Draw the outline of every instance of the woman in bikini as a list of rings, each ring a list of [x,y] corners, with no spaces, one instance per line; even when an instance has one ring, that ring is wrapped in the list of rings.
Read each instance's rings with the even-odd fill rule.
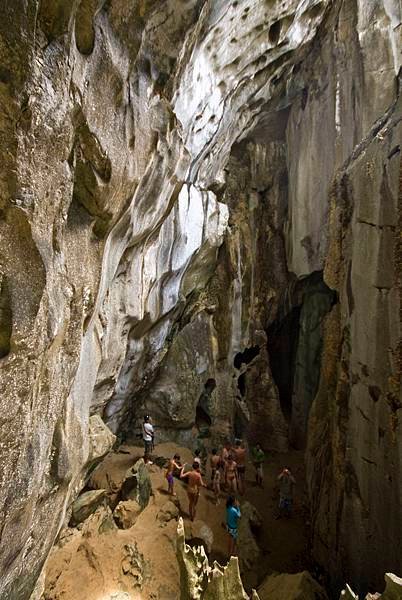
[[[174,496],[175,495],[173,487],[174,487],[174,480],[173,473],[175,468],[181,470],[180,457],[178,454],[175,454],[173,458],[169,460],[168,467],[167,465],[166,477],[168,484],[168,492],[169,494]]]
[[[200,471],[200,467],[198,463],[194,462],[192,466],[192,470],[184,473],[184,469],[186,465],[183,465],[180,474],[180,478],[183,479],[188,478],[188,486],[187,491],[189,502],[189,512],[191,521],[194,521],[196,513],[196,507],[198,500],[200,491],[200,487],[207,487],[204,483]]]

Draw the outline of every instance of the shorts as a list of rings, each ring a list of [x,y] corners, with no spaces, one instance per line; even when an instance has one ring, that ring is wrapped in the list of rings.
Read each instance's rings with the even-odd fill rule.
[[[290,511],[292,508],[292,499],[288,498],[280,498],[279,504],[279,508],[285,510]]]
[[[174,481],[174,478],[172,473],[168,473],[166,476],[167,482],[168,480],[169,485],[173,485]]]
[[[236,528],[231,528],[228,526],[227,525],[227,530],[230,536],[235,540],[239,539],[238,538],[238,529]]]
[[[263,465],[261,464],[254,464],[254,466],[256,470],[257,475],[262,478],[263,476]]]
[[[152,451],[153,446],[153,442],[151,441],[142,440],[144,441],[144,450],[145,455],[149,455]]]
[[[246,468],[243,464],[243,466],[238,466],[237,468],[239,475],[244,475],[246,470]]]

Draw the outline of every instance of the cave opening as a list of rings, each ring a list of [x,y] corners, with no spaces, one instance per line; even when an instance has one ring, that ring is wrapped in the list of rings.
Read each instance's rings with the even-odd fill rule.
[[[267,346],[272,376],[278,389],[281,408],[285,418],[289,421],[291,417],[292,409],[292,398],[295,370],[296,359],[299,336],[301,305],[293,308],[285,317],[275,320],[267,330]]]
[[[216,380],[212,378],[209,378],[204,385],[204,389],[201,394],[198,401],[196,408],[195,420],[195,424],[198,430],[201,437],[207,437],[209,434],[209,429],[212,424],[212,420],[210,414],[210,399],[213,392],[216,387]]]
[[[248,364],[255,358],[259,355],[260,351],[259,346],[253,346],[246,348],[243,352],[239,352],[235,355],[234,360],[234,367],[239,370],[243,364]]]
[[[246,373],[242,373],[238,378],[237,382],[237,386],[242,397],[245,397],[246,393]]]

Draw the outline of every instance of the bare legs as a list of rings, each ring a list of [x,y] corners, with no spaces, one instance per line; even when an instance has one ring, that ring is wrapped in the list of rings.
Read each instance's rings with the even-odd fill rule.
[[[229,533],[229,538],[228,551],[229,557],[232,556],[237,556],[237,543],[233,536],[230,534]]]
[[[196,494],[188,493],[189,505],[189,512],[191,521],[194,521],[196,514],[196,507],[198,500],[198,494]]]

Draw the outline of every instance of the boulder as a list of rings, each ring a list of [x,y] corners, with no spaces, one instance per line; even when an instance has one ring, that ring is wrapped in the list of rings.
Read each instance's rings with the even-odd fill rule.
[[[71,519],[72,523],[76,525],[86,520],[105,500],[105,490],[91,490],[80,495],[74,502],[72,506],[72,515]]]
[[[307,570],[296,574],[289,574],[285,573],[269,575],[258,589],[260,600],[329,600],[325,591],[313,578]]]
[[[100,535],[117,531],[117,527],[115,521],[114,521],[112,512],[109,506],[105,505],[101,505],[81,524],[79,526],[83,537],[91,537],[98,534]]]
[[[141,511],[141,507],[136,500],[127,500],[119,502],[114,510],[113,515],[116,522],[119,528],[124,529],[128,529],[132,527]]]
[[[241,504],[241,518],[239,522],[238,544],[241,551],[239,558],[240,569],[243,578],[249,587],[257,585],[257,574],[253,568],[261,559],[261,552],[256,540],[254,533],[260,529],[262,522],[261,516],[255,507],[250,502],[246,501]]]
[[[121,500],[125,500],[132,499],[136,500],[143,510],[147,506],[152,492],[152,487],[149,473],[143,459],[139,459],[133,466],[128,469],[125,475],[120,492],[120,496]]]
[[[193,522],[186,522],[185,527],[185,533],[186,541],[190,546],[194,546],[196,542],[203,545],[208,555],[211,552],[214,539],[213,533],[211,529],[204,521],[198,519]]]
[[[157,519],[161,527],[165,527],[167,523],[173,519],[177,519],[179,515],[179,509],[176,503],[171,500],[169,500],[162,506],[157,515]]]
[[[91,465],[95,463],[106,455],[113,447],[116,440],[116,436],[109,429],[100,416],[96,414],[91,416],[89,419],[89,429],[88,433],[89,437],[89,447],[88,464]]]

